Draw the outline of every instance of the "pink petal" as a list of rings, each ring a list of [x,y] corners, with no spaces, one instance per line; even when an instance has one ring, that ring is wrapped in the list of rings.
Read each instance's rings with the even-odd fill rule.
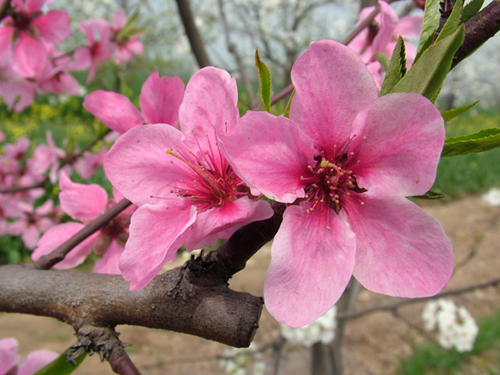
[[[253,201],[247,197],[243,197],[232,202],[227,202],[221,207],[217,207],[203,212],[199,212],[195,223],[187,232],[188,236],[185,243],[187,251],[191,251],[199,248],[212,246],[221,238],[228,238],[241,227],[252,222],[266,219],[271,217],[274,212],[269,203],[263,200]],[[218,234],[224,235],[219,238]]]
[[[124,250],[114,239],[110,245],[101,258],[97,260],[92,271],[93,273],[110,274],[114,274],[118,275],[122,273],[119,266],[120,257]]]
[[[183,101],[180,108],[179,117],[182,131],[186,136],[186,142],[191,149],[198,150],[201,154],[208,150],[216,148],[215,131],[215,127],[226,123],[227,130],[231,130],[236,124],[239,117],[239,112],[237,106],[238,96],[236,82],[226,71],[212,67],[207,67],[200,70],[192,76],[187,86]]]
[[[301,55],[292,68],[291,76],[296,92],[292,100],[289,118],[296,122],[307,135],[314,140],[317,146],[326,152],[327,159],[331,159],[335,152],[334,145],[341,146],[349,137],[351,133],[351,124],[356,114],[368,103],[378,97],[378,91],[370,73],[357,55],[351,50],[339,43],[327,40],[313,42],[308,50]]]
[[[114,29],[118,30],[124,27],[127,19],[125,11],[123,8],[118,8],[112,15],[113,25]]]
[[[26,10],[30,11],[30,12],[34,11],[41,10],[46,1],[47,0],[25,0],[25,4]]]
[[[67,64],[69,65],[67,66],[69,70],[74,70],[78,71],[87,69],[91,64],[92,60],[90,51],[89,47],[81,47],[77,49],[73,55],[73,61]]]
[[[12,33],[14,29],[12,26],[7,27],[2,25],[0,28],[0,58],[1,58],[11,50],[12,44],[11,40],[12,36]]]
[[[153,124],[130,129],[116,141],[104,159],[104,170],[111,183],[128,199],[137,205],[161,201],[165,202],[164,198],[172,196],[171,187],[166,184],[175,183],[184,178],[192,178],[186,164],[166,153],[167,149],[179,150],[188,155],[189,151],[183,143],[184,135],[178,130],[173,127],[162,124]]]
[[[423,16],[405,16],[400,19],[393,33],[397,36],[401,35],[406,39],[414,39],[419,38],[421,31],[423,19]]]
[[[301,327],[313,321],[321,316],[336,303],[342,294],[349,281],[353,271],[356,245],[356,239],[347,222],[345,212],[338,215],[332,210],[324,206],[318,206],[316,210],[306,214],[306,204],[298,206],[290,206],[286,209],[280,229],[274,240],[272,247],[272,258],[264,283],[264,296],[267,309],[276,320],[292,327]]]
[[[142,87],[139,99],[139,104],[142,112],[147,121],[152,124],[161,123],[177,126],[179,119],[179,108],[182,102],[184,95],[184,82],[178,77],[159,77],[159,74],[156,72],[151,74]]]
[[[415,204],[403,198],[393,198],[389,200],[369,198],[363,206],[352,204],[348,206],[351,226],[356,235],[357,240],[356,261],[354,275],[359,282],[368,289],[375,292],[398,297],[407,297],[414,298],[435,295],[448,283],[453,271],[453,251],[450,243],[439,222]]]
[[[178,249],[184,241],[186,229],[190,227],[196,219],[196,210],[194,206],[183,206],[181,201],[179,206],[171,205],[167,208],[147,204],[140,207],[132,214],[130,229],[130,235],[120,260],[120,267],[124,279],[130,282],[130,290],[138,290],[147,285],[160,271],[164,264],[174,259]]]
[[[255,187],[269,198],[280,202],[291,203],[297,198],[305,196],[304,185],[299,178],[308,174],[307,165],[316,166],[314,158],[316,152],[313,143],[299,128],[294,122],[284,117],[277,117],[266,112],[255,112],[249,111],[242,118],[231,134],[219,130],[218,134],[221,141],[221,147],[234,167],[237,174],[251,187]]]
[[[35,262],[42,256],[50,253],[63,243],[70,238],[84,227],[84,224],[69,222],[52,227],[45,233],[42,236],[38,242],[37,247],[32,254],[32,258]],[[82,263],[90,253],[95,242],[100,232],[98,231],[79,244],[66,255],[65,259],[54,266],[55,269],[68,269],[73,268]]]
[[[31,249],[30,250],[35,248],[40,237],[40,233],[38,229],[35,225],[30,225],[23,231],[22,235],[22,239],[26,247],[26,248]]]
[[[44,15],[43,15],[33,20],[33,24],[40,30],[41,37],[45,40],[49,42],[54,44],[58,44],[71,35],[71,29],[69,23],[70,18],[68,13],[64,11],[58,10],[51,10]]]
[[[61,189],[59,196],[61,207],[64,211],[74,219],[84,222],[86,221],[95,219],[100,213],[104,212],[108,198],[107,192],[100,186],[95,184],[85,185],[72,182],[64,171],[61,171],[59,181]]]
[[[379,31],[375,37],[373,41],[372,54],[376,51],[380,52],[384,51],[388,43],[391,42],[394,32],[394,30],[398,22],[398,18],[397,14],[393,8],[388,4],[384,1],[379,1],[380,9],[380,27]]]
[[[40,350],[29,353],[25,360],[20,364],[18,370],[17,375],[32,375],[59,357],[58,353],[48,350]]]
[[[86,96],[83,103],[84,107],[107,126],[113,130],[123,133],[132,128],[141,125],[144,120],[141,114],[128,98],[123,95],[113,92],[98,90]]]
[[[46,64],[47,60],[47,51],[42,41],[30,37],[22,32],[17,44],[13,52],[13,67],[15,71],[24,77],[33,79],[42,71]]]
[[[351,143],[351,151],[355,152],[352,169],[356,177],[359,186],[368,190],[368,196],[375,197],[394,195],[422,195],[430,189],[435,179],[437,167],[442,149],[445,136],[444,122],[439,111],[429,100],[422,96],[414,93],[397,93],[380,97],[361,111],[354,121],[352,128],[353,132],[358,134]]]
[[[6,338],[4,339],[0,339],[0,374],[7,374],[9,370],[16,366],[19,360],[19,356],[17,354],[18,347],[18,343],[16,339],[12,338]]]
[[[12,111],[12,107],[17,113],[21,111],[28,106],[33,102],[34,94],[36,87],[36,83],[28,81],[22,81],[20,82],[0,82],[0,96],[3,97],[8,109]],[[17,98],[19,100],[16,102]]]

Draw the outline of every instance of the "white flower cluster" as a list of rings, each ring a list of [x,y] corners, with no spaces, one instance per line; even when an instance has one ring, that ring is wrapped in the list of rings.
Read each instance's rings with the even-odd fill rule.
[[[265,365],[262,353],[256,351],[254,343],[252,343],[249,348],[244,348],[240,349],[236,348],[228,348],[224,350],[224,358],[220,360],[219,364],[226,375],[244,375],[248,374],[257,375],[264,375]]]
[[[303,327],[297,328],[291,328],[284,324],[281,324],[281,335],[292,344],[299,344],[310,348],[314,343],[321,342],[325,344],[331,343],[335,336],[335,331],[337,323],[336,320],[336,306],[334,306],[324,314],[324,315],[313,322]]]
[[[438,341],[441,346],[446,349],[451,349],[453,346],[458,352],[472,351],[476,337],[478,333],[479,329],[475,321],[465,307],[458,307],[450,300],[440,299],[436,301],[429,301],[423,310],[422,314],[422,318],[424,322],[424,328],[428,331],[434,330],[437,325],[439,331],[438,336]]]
[[[492,188],[485,194],[481,196],[482,200],[487,202],[488,203],[492,206],[500,206],[500,189],[496,188]]]

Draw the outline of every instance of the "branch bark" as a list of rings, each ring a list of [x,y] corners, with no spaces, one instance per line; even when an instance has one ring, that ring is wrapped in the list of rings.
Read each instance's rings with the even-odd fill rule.
[[[189,2],[189,0],[176,0],[177,5],[182,22],[184,26],[186,35],[190,43],[192,51],[199,66],[201,68],[212,65],[209,58],[205,48],[204,43],[194,21],[194,19]]]

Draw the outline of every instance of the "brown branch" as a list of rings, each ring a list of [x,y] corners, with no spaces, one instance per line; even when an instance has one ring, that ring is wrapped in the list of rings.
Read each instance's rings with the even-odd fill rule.
[[[132,204],[127,199],[123,199],[96,219],[87,225],[86,225],[78,232],[50,253],[39,258],[33,265],[34,268],[45,270],[49,269],[59,262],[63,260],[66,254],[76,246],[91,235],[109,223],[109,221],[115,217]]]
[[[408,299],[395,303],[386,305],[378,306],[359,311],[352,312],[348,313],[341,313],[337,314],[337,319],[341,320],[346,319],[352,319],[361,317],[375,312],[388,311],[392,311],[399,308],[403,306],[425,302],[434,299],[441,298],[449,296],[458,295],[470,292],[479,289],[483,289],[488,287],[497,286],[500,284],[500,277],[483,283],[477,284],[462,288],[447,291],[434,296],[422,298]]]
[[[188,38],[192,51],[199,66],[201,68],[212,65],[209,58],[205,48],[204,43],[194,21],[194,19],[189,2],[189,0],[176,0],[177,5],[179,12],[180,17],[184,27],[186,35]]]
[[[452,69],[459,63],[471,54],[490,38],[500,31],[500,0],[493,0],[493,1],[469,20],[465,25],[465,38],[462,45],[455,54],[452,64]]]

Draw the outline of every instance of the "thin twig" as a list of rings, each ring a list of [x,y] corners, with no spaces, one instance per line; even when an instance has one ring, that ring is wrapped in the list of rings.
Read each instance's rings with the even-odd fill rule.
[[[39,258],[33,265],[34,268],[39,269],[49,269],[59,262],[62,261],[67,253],[84,240],[109,223],[109,221],[115,217],[132,204],[126,199],[122,199],[122,200],[106,211],[100,216],[84,227],[78,232],[50,253]]]
[[[472,285],[467,287],[456,289],[450,290],[446,292],[443,292],[434,296],[430,297],[412,299],[408,299],[395,303],[387,305],[378,306],[359,311],[352,312],[348,313],[340,313],[336,316],[338,320],[358,318],[372,313],[384,311],[390,311],[406,305],[421,303],[434,299],[441,298],[449,296],[462,294],[470,292],[476,290],[494,286],[498,286],[500,283],[500,277],[486,282]]]

